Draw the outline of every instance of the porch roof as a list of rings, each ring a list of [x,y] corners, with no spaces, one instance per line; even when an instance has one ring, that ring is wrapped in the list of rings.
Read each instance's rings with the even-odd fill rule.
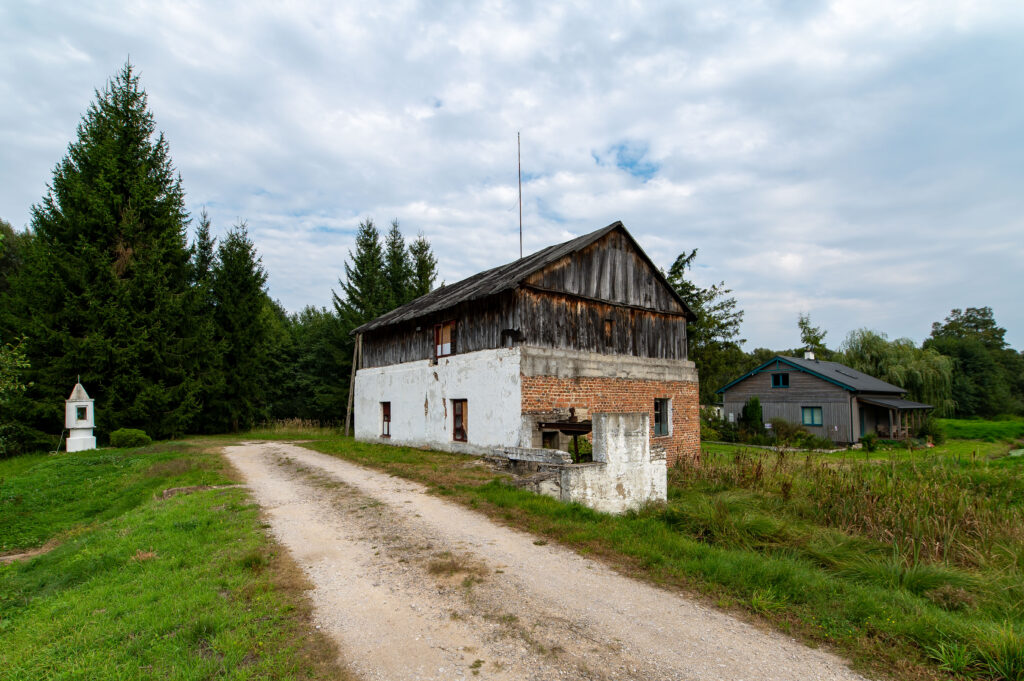
[[[933,409],[932,405],[925,404],[898,398],[881,397],[858,395],[857,399],[861,402],[890,409],[907,410],[912,410]]]

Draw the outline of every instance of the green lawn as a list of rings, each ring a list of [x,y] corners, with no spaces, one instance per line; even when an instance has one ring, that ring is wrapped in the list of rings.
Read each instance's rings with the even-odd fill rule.
[[[465,456],[361,443],[335,436],[310,442],[308,447],[424,482],[441,493],[506,523],[548,537],[613,564],[628,573],[707,597],[719,606],[765,622],[809,642],[831,644],[862,668],[902,678],[1024,679],[1024,459],[1004,457],[1009,445],[956,441],[932,450],[819,455],[788,454],[715,445],[706,449],[701,465],[671,469],[669,503],[615,518],[518,490]]]
[[[159,493],[171,487],[232,484],[231,473],[217,452],[185,442],[171,442],[134,450],[105,449],[72,454],[28,456],[0,461],[0,554],[56,543],[52,551],[0,567],[0,677],[7,679],[263,679],[346,678],[336,663],[336,651],[311,627],[303,575],[265,534],[257,510],[241,488],[231,487],[181,494],[165,499]]]
[[[990,442],[1001,441],[1007,441],[1024,438],[1024,418],[1017,417],[1012,419],[1000,420],[970,419],[937,419],[949,437],[956,438],[986,440]]]

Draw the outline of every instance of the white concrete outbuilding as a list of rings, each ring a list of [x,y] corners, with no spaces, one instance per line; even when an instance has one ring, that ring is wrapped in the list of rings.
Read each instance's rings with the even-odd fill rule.
[[[66,444],[66,452],[72,452],[96,449],[96,439],[93,434],[95,423],[94,401],[79,382],[75,385],[70,397],[66,400],[65,419],[65,427],[70,431]]]

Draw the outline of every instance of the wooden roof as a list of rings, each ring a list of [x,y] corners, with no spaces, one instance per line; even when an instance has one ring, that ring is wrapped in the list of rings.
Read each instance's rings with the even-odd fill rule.
[[[695,315],[669,284],[660,270],[643,251],[621,222],[617,221],[603,228],[560,244],[551,246],[512,262],[471,276],[461,281],[440,287],[355,329],[352,333],[361,333],[421,318],[453,307],[462,303],[486,298],[520,287],[530,276],[567,256],[582,250],[614,231],[621,231],[654,273],[656,278],[671,294],[681,307],[688,320],[695,320]]]

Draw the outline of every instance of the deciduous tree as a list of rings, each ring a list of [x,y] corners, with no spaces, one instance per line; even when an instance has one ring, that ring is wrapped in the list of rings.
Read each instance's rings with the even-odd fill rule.
[[[716,401],[715,391],[734,377],[735,367],[743,362],[743,354],[740,347],[745,340],[739,338],[740,326],[744,314],[723,281],[705,288],[700,287],[687,278],[687,270],[691,270],[698,251],[694,249],[688,253],[679,254],[666,276],[669,282],[698,318],[688,325],[688,342],[689,358],[695,362],[700,383],[700,396],[702,404]]]
[[[911,339],[903,338],[889,341],[884,334],[865,329],[851,331],[843,344],[840,361],[850,367],[907,390],[907,398],[933,405],[938,415],[951,415],[955,408],[953,386],[953,361],[931,348],[918,348]]]

